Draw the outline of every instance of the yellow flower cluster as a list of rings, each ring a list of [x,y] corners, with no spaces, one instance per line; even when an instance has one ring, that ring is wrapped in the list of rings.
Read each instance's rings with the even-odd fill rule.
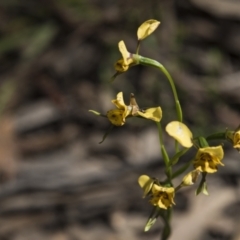
[[[224,166],[224,165],[221,161],[223,158],[224,154],[221,144],[220,146],[212,147],[207,146],[205,147],[200,147],[194,159],[193,164],[194,168],[200,171],[201,172],[213,173],[217,171],[217,166],[220,165]],[[166,130],[168,134],[178,141],[182,146],[188,148],[192,146],[193,144],[193,135],[192,133],[186,125],[182,123],[177,121],[172,121],[174,122],[170,122],[166,127]]]

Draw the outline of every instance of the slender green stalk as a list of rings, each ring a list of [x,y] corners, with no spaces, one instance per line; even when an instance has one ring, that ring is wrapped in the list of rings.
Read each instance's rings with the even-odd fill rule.
[[[158,129],[159,140],[160,144],[160,149],[163,144],[163,140],[162,133],[161,123],[160,122],[156,122]]]
[[[137,64],[140,64],[154,67],[158,69],[165,75],[169,82],[172,90],[175,102],[176,112],[178,121],[181,122],[183,121],[183,118],[181,106],[178,97],[175,85],[173,80],[171,76],[167,70],[163,65],[156,61],[152,59],[146,58],[143,57],[138,55],[139,49],[139,41],[138,43],[137,50],[137,54],[133,54],[132,56]],[[172,161],[169,160],[168,154],[163,143],[162,131],[161,124],[157,123],[159,138],[161,152],[163,157],[166,169],[167,181],[168,183],[172,184],[172,179],[180,174],[188,168],[190,164],[186,165],[179,169],[174,173],[172,173]],[[167,240],[171,233],[170,218],[171,220],[172,209],[170,208],[160,214],[162,217],[164,221],[164,227],[161,238],[163,240]],[[179,151],[179,146],[177,140],[175,143],[175,147],[176,155]]]
[[[175,189],[175,193],[180,189],[182,188],[182,184],[179,184]]]
[[[190,148],[185,148],[181,150],[176,153],[170,160],[170,165],[172,166],[176,164],[178,162],[180,157],[184,155]]]
[[[151,66],[156,68],[160,70],[167,78],[169,82],[172,89],[173,94],[175,102],[176,108],[177,113],[178,121],[182,122],[183,120],[183,118],[181,106],[179,101],[178,96],[174,82],[171,76],[167,70],[163,65],[156,61],[152,59],[147,58],[140,56],[138,56],[139,64],[145,65],[147,66]]]
[[[207,137],[205,138],[208,140],[219,140],[217,139],[222,140],[226,140],[226,132],[220,132],[218,133],[217,133],[210,135]]]
[[[163,157],[166,168],[168,167],[169,163],[169,159],[167,153],[166,155],[166,150],[164,153],[163,149],[163,145],[164,147],[163,142],[162,132],[161,123],[159,122],[155,123],[157,124],[158,130],[159,140],[161,152]]]
[[[184,170],[185,172],[187,168],[191,165],[192,161],[193,160],[190,161],[185,164],[172,174],[172,179],[176,178],[178,176],[184,172]]]
[[[165,225],[162,232],[161,239],[162,240],[167,240],[171,233],[171,228],[170,224],[172,213],[172,208],[168,208],[167,210],[162,210],[164,211],[161,215],[162,218],[165,224]]]
[[[147,58],[140,56],[138,56],[138,62],[143,65],[150,66],[154,67],[158,69],[165,75],[169,82],[172,90],[175,102],[175,104],[177,116],[178,121],[182,122],[183,120],[183,116],[181,106],[178,97],[177,91],[173,80],[171,76],[165,67],[160,63],[152,59]],[[175,152],[177,153],[179,150],[179,144],[176,140],[175,142]]]
[[[158,121],[157,124],[159,136],[160,147],[165,164],[166,168],[167,182],[171,184],[172,186],[172,167],[170,164],[170,160],[164,145],[163,142],[162,130],[160,121],[159,123]],[[161,213],[162,213],[161,216],[164,222],[164,227],[161,236],[161,240],[167,240],[171,233],[171,227],[170,222],[172,213],[172,209],[170,208],[166,209],[168,210],[162,210]]]
[[[140,42],[142,41],[138,40],[137,45],[136,53],[138,56],[140,48]]]
[[[157,122],[158,131],[159,137],[160,147],[163,159],[164,159],[164,161],[166,169],[166,173],[168,180],[169,183],[171,183],[172,172],[172,168],[170,164],[170,160],[167,152],[163,143],[162,131],[161,124],[160,122]]]
[[[177,140],[175,140],[175,153],[178,153],[179,151],[179,144]]]

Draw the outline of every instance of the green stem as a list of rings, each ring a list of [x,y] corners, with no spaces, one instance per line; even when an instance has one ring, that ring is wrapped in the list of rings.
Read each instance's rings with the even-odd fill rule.
[[[171,233],[171,228],[170,224],[172,213],[172,208],[168,208],[167,210],[162,210],[165,212],[161,214],[161,216],[164,222],[164,226],[161,237],[161,240],[167,240],[169,237]]]
[[[160,144],[160,147],[162,150],[161,146],[163,145],[163,141],[162,132],[161,123],[160,122],[156,122],[158,129],[159,140]]]
[[[173,80],[170,74],[164,66],[160,63],[159,62],[152,59],[146,58],[138,55],[137,60],[138,63],[143,65],[150,66],[154,67],[158,69],[165,75],[169,82],[172,90],[175,102],[175,104],[177,116],[178,121],[182,122],[183,120],[183,116],[181,106],[178,97],[177,91]],[[175,152],[177,153],[179,150],[179,144],[176,140],[175,142]]]
[[[139,64],[145,65],[147,66],[151,66],[156,68],[160,70],[167,78],[169,82],[172,89],[172,90],[174,97],[176,108],[178,121],[182,122],[183,120],[183,118],[181,106],[179,101],[178,96],[174,82],[171,76],[167,70],[163,65],[156,61],[152,59],[146,58],[138,55],[138,60]]]
[[[188,162],[181,167],[175,172],[172,174],[172,179],[176,178],[178,176],[184,172],[184,170],[185,172],[187,168],[191,165],[192,161],[192,160]]]
[[[136,53],[138,56],[140,48],[140,42],[142,41],[138,40],[137,45]]]
[[[177,152],[170,160],[170,165],[172,166],[176,164],[179,160],[179,158],[185,154],[190,148],[186,148],[182,149],[182,150]]]
[[[172,171],[172,167],[170,165],[170,160],[167,152],[163,143],[162,130],[161,123],[159,122],[157,122],[158,131],[159,137],[160,147],[163,159],[164,159],[164,161],[166,169],[166,173],[168,180],[169,183],[171,183]]]
[[[178,153],[179,151],[179,144],[177,140],[175,140],[175,153]]]
[[[179,184],[175,189],[175,193],[182,188],[182,184]]]
[[[222,140],[226,140],[226,132],[218,132],[220,133],[215,133],[211,135],[210,135],[207,137],[205,138],[208,140],[219,140],[217,139]]]

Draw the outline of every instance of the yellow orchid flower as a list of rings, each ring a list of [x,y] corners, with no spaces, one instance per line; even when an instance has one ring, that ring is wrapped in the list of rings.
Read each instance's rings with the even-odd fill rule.
[[[158,206],[159,208],[166,209],[170,207],[172,207],[172,205],[176,203],[174,203],[175,189],[172,187],[163,187],[156,184],[153,184],[152,189],[152,197],[150,201],[151,204],[155,206]]]
[[[173,121],[169,123],[168,123],[166,127],[166,129],[167,133],[180,143],[183,147],[189,148],[193,145],[192,140],[193,136],[192,133],[186,125],[178,121]]]
[[[118,60],[115,64],[115,69],[116,71],[121,73],[127,71],[129,67],[135,63],[134,59],[132,58],[132,54],[129,52],[128,51],[125,45],[124,41],[120,41],[118,44],[118,46],[119,50],[122,55],[122,59]]]
[[[181,186],[189,186],[194,184],[197,180],[200,173],[200,170],[196,169],[190,172],[186,175],[184,176],[182,181]]]
[[[124,104],[123,93],[121,92],[120,91],[117,95],[116,99],[112,100],[112,104],[113,102],[117,108],[118,109],[114,109],[107,112],[107,117],[112,124],[116,126],[123,126],[126,120],[126,118],[131,116],[135,117],[137,116],[152,120],[157,122],[161,122],[160,121],[162,117],[162,111],[160,107],[150,108],[145,110],[141,110],[138,106],[138,105],[134,96],[134,94],[131,94],[130,99],[130,104],[128,105]]]
[[[220,146],[212,147],[199,148],[199,149],[193,162],[193,165],[195,169],[197,169],[202,172],[213,173],[217,171],[218,167],[218,165],[220,165],[224,166],[225,165],[221,162],[222,158],[223,160],[224,154],[221,144]]]
[[[148,20],[141,24],[139,28],[138,29],[137,34],[138,40],[142,40],[147,37],[154,32],[159,25],[161,23],[158,21],[153,19],[149,19],[151,20]]]
[[[124,125],[126,117],[130,114],[130,111],[128,110],[128,106],[124,104],[123,93],[121,92],[120,91],[117,95],[116,99],[112,100],[112,104],[113,103],[116,105],[117,109],[114,109],[107,112],[107,117],[112,124],[116,126],[120,126]]]

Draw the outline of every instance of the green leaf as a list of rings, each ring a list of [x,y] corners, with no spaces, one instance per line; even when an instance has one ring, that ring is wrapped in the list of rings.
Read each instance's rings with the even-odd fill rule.
[[[98,116],[102,116],[102,114],[94,110],[87,110],[90,112]]]
[[[170,166],[172,166],[176,164],[181,156],[182,156],[190,149],[188,148],[184,148],[184,149],[175,154],[170,160]]]
[[[202,190],[203,194],[208,195],[209,195],[207,188],[207,184],[208,183],[204,182]]]
[[[149,217],[144,229],[145,232],[149,231],[151,228],[155,223],[160,213],[160,210],[162,210],[158,207],[154,207]]]
[[[110,127],[104,135],[102,139],[99,143],[99,144],[103,143],[106,138],[112,130],[114,126],[112,124]]]
[[[195,193],[197,195],[202,192],[203,194],[208,195],[209,195],[207,188],[206,177],[207,173],[204,173],[203,172],[201,181]]]
[[[172,174],[172,179],[176,178],[178,176],[188,169],[189,166],[191,165],[192,161],[190,161],[185,164]]]
[[[169,166],[169,162],[170,162],[168,154],[164,146],[164,145],[161,146],[162,154],[162,155],[164,159],[166,166]]]
[[[197,137],[196,139],[198,142],[199,147],[202,148],[209,147],[209,145],[206,139],[205,138],[200,136],[201,137]]]

